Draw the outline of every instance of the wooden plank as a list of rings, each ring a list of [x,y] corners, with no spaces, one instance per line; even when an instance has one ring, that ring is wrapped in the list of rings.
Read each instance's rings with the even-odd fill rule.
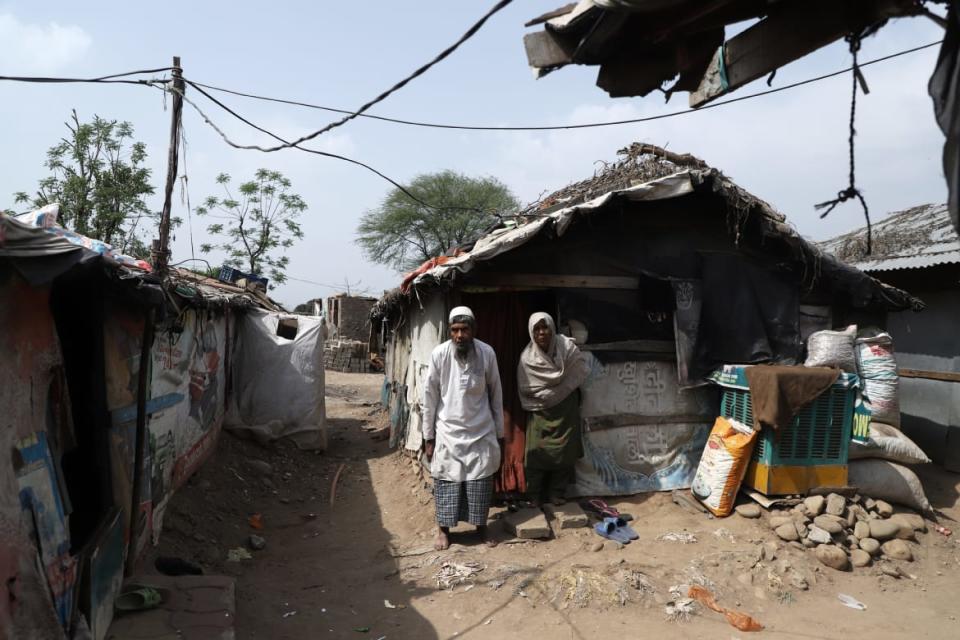
[[[594,432],[611,429],[635,426],[646,426],[692,424],[710,424],[715,420],[715,416],[689,414],[654,416],[634,414],[618,414],[603,416],[589,417],[582,419],[586,431]]]
[[[564,46],[559,39],[555,38],[549,31],[538,31],[524,35],[523,39],[529,66],[539,69],[550,69],[572,63],[572,50]]]
[[[875,0],[839,3],[834,0],[809,0],[804,2],[796,1],[783,3],[760,22],[727,41],[725,59],[727,86],[723,87],[720,81],[720,56],[715,54],[697,90],[690,94],[689,103],[692,108],[701,106],[845,36],[851,32],[892,17],[910,15],[917,11],[910,0]]]
[[[606,289],[639,289],[639,278],[630,276],[563,275],[555,274],[502,274],[488,273],[478,276],[476,281],[470,284],[474,286],[491,287],[531,287],[554,288],[583,288]]]
[[[899,372],[900,377],[913,378],[917,378],[942,381],[951,382],[960,382],[960,372],[946,372],[901,368]]]

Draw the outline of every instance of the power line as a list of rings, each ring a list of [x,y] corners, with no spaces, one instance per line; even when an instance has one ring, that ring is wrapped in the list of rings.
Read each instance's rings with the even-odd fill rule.
[[[141,80],[133,80],[119,79],[137,75],[161,73],[172,70],[172,66],[160,68],[131,71],[91,78],[75,78],[30,76],[0,76],[0,81],[7,81],[50,84],[77,83],[112,83],[135,84],[152,84],[160,81],[155,79]]]
[[[356,113],[360,117],[392,123],[418,127],[459,130],[482,131],[540,131],[582,129],[640,123],[679,116],[762,96],[768,95],[842,75],[851,71],[852,66],[840,70],[775,88],[707,104],[697,108],[689,108],[652,116],[612,121],[560,125],[504,126],[482,125],[465,125],[416,121],[364,113]],[[187,81],[196,88],[203,88],[248,98],[338,113],[351,114],[355,113],[347,110],[292,100],[270,97],[228,89],[194,81]],[[944,41],[940,40],[867,61],[859,64],[861,68],[920,51],[940,44]]]
[[[241,115],[190,81],[185,81],[219,107],[237,119],[251,127],[293,148],[306,152],[341,160],[360,166],[374,173],[391,184],[413,201],[427,208],[435,210],[450,210],[473,211],[479,213],[484,213],[476,207],[450,206],[439,206],[428,203],[415,195],[400,183],[378,170],[360,161],[340,155],[300,146],[298,143],[289,143],[282,137],[254,123]],[[227,144],[235,148],[242,149],[254,148],[265,151],[262,147],[240,145],[229,138],[200,108],[196,103],[181,94],[182,98],[216,131]]]
[[[429,208],[436,209],[433,205],[425,202],[413,194],[397,181],[369,165],[358,160],[337,154],[303,147],[298,144],[291,144],[288,148],[294,148],[305,152],[341,160],[359,166],[368,170],[390,183],[414,201]],[[238,144],[228,137],[195,102],[183,95],[183,100],[193,108],[210,127],[214,129],[229,146],[239,149],[246,149],[255,148],[266,151],[265,149]],[[270,131],[263,128],[240,115],[222,103],[198,88],[198,90],[231,115],[253,128],[287,145],[286,140]]]
[[[479,31],[489,18],[510,4],[513,0],[500,0],[482,17],[475,23],[455,42],[426,63],[382,93],[342,119],[335,121],[316,131],[301,137],[294,141],[273,147],[261,147],[256,145],[238,146],[236,148],[273,152],[296,146],[313,139],[356,118],[372,107],[381,102],[396,92],[446,58]]]

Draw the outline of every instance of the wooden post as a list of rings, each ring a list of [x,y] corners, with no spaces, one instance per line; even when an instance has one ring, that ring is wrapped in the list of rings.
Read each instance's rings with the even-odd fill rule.
[[[159,240],[154,241],[152,251],[152,259],[155,270],[161,274],[167,270],[170,253],[168,245],[169,241],[171,204],[173,188],[177,177],[180,133],[182,114],[182,97],[185,87],[182,76],[182,70],[179,56],[174,56],[172,74],[173,85],[171,125],[166,182],[164,196],[164,202],[159,227]]]
[[[154,335],[155,311],[153,307],[146,311],[142,336],[138,375],[135,444],[131,502],[130,506],[129,535],[128,549],[125,568],[125,576],[131,576],[135,568],[137,557],[137,548],[140,535],[139,524],[142,487],[144,478],[147,440],[147,400],[150,377],[151,351]]]

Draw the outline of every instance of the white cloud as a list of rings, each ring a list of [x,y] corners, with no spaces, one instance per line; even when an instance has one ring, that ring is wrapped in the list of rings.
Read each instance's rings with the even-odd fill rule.
[[[0,13],[0,57],[8,73],[53,73],[69,65],[83,56],[91,46],[93,40],[82,28],[72,25],[61,25],[55,22],[50,22],[44,25],[23,23],[10,13]]]

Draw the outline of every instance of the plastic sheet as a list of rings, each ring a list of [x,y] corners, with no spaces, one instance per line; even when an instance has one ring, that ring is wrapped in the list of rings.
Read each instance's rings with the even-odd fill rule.
[[[293,340],[277,335],[280,317],[291,317],[259,310],[252,310],[240,319],[233,366],[234,389],[225,427],[263,442],[289,437],[302,449],[325,449],[327,444],[324,396],[323,346],[320,318],[296,315],[297,331]]]

